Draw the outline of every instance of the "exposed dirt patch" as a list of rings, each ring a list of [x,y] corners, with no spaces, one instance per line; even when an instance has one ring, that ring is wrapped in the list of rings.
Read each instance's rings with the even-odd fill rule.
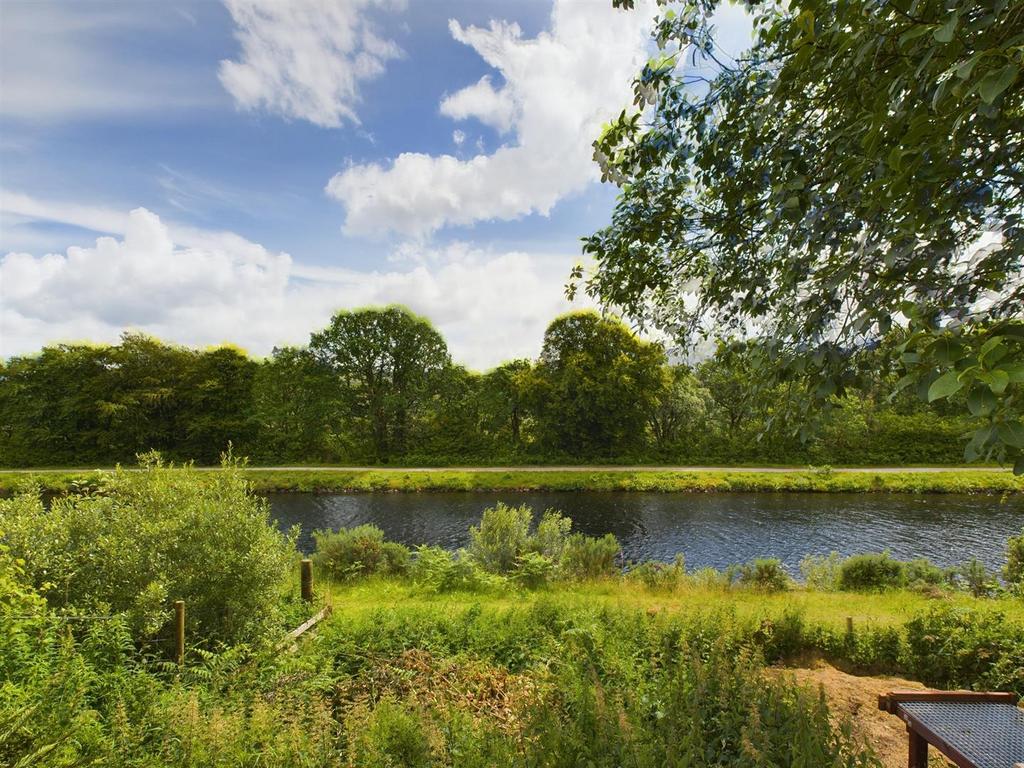
[[[408,650],[395,657],[383,660],[363,674],[339,684],[335,693],[348,706],[375,703],[387,695],[400,699],[411,696],[422,703],[442,708],[453,705],[476,716],[489,719],[508,732],[515,732],[519,724],[519,715],[541,696],[539,685],[527,676],[517,675],[481,662],[462,660],[440,659],[423,650]]]
[[[891,768],[904,768],[907,764],[907,730],[900,719],[877,709],[878,696],[894,689],[924,689],[921,683],[896,677],[861,677],[848,674],[820,661],[810,669],[775,669],[772,674],[791,675],[799,682],[816,687],[823,687],[832,712],[838,717],[850,717],[855,737],[872,746],[885,765]],[[929,753],[929,766],[941,767],[954,766],[933,749]]]

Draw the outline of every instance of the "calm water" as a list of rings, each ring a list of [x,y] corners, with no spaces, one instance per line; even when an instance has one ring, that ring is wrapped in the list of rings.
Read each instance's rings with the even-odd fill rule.
[[[803,555],[837,551],[843,555],[889,549],[896,558],[926,557],[939,565],[955,565],[975,556],[992,568],[1003,565],[1006,540],[1024,527],[1024,499],[1016,497],[1001,502],[998,497],[945,495],[753,493],[701,494],[546,492],[542,493],[489,493],[276,494],[269,496],[274,516],[283,527],[301,524],[300,547],[305,551],[312,549],[311,531],[373,523],[382,529],[388,539],[410,545],[429,544],[455,549],[468,543],[467,527],[477,522],[483,509],[497,501],[530,505],[538,512],[555,507],[574,520],[574,529],[591,535],[616,534],[628,560],[670,560],[678,553],[684,553],[688,567],[721,567],[759,557],[779,557],[794,574]]]

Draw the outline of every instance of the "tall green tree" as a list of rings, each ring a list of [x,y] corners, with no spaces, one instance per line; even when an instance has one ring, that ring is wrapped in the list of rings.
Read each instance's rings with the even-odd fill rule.
[[[524,441],[524,424],[529,418],[528,402],[533,368],[531,361],[524,359],[516,359],[504,363],[484,374],[482,382],[482,393],[484,412],[484,427],[500,441],[507,441],[508,447],[515,451],[519,450]]]
[[[655,447],[663,451],[679,448],[682,440],[687,439],[691,446],[695,443],[694,436],[704,423],[708,415],[711,396],[687,365],[670,366],[664,379],[664,386],[655,399],[655,404],[648,418],[651,433]]]
[[[792,402],[820,410],[852,383],[849,355],[882,339],[894,324],[905,327],[903,386],[915,386],[931,402],[964,390],[970,412],[980,421],[964,453],[968,459],[992,455],[1013,461],[1024,472],[1024,321],[1024,75],[1024,2],[1020,0],[797,0],[754,3],[755,39],[751,51],[733,63],[719,55],[709,22],[718,0],[664,4],[653,34],[659,50],[634,81],[635,104],[607,126],[594,148],[605,177],[622,187],[610,225],[587,239],[584,248],[598,263],[586,290],[632,317],[669,329],[683,341],[700,334],[758,331],[764,338],[757,380],[770,387],[779,379],[800,379],[805,387]],[[686,57],[718,62],[720,74],[704,83]]]
[[[295,347],[274,348],[271,356],[260,365],[253,384],[253,415],[258,429],[258,453],[260,457],[273,462],[288,461],[301,462],[308,461],[323,462],[352,459],[351,437],[345,433],[340,382],[327,366],[319,363],[309,350]]]
[[[422,409],[438,389],[440,375],[452,363],[445,341],[426,319],[415,315],[403,306],[337,312],[327,329],[312,334],[309,348],[314,357],[337,377],[344,402],[347,420],[355,432],[365,436],[370,446],[371,458],[383,462],[410,450],[409,438]]]
[[[540,358],[536,368],[531,398],[541,441],[546,448],[575,457],[615,456],[644,448],[648,415],[656,407],[658,395],[665,385],[665,354],[660,346],[640,339],[620,321],[589,311],[566,314],[554,320],[547,328]]]

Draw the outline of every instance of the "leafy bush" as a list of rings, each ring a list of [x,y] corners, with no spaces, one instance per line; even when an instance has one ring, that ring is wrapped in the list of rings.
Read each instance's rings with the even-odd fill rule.
[[[975,597],[986,597],[992,594],[998,586],[995,580],[983,563],[976,558],[972,559],[959,568],[959,574],[967,590]]]
[[[816,555],[808,555],[801,560],[799,567],[807,588],[825,591],[830,591],[838,589],[839,585],[842,560],[839,554],[833,550],[828,556]]]
[[[555,563],[549,556],[535,552],[527,552],[518,559],[514,576],[516,582],[529,589],[539,589],[547,586],[555,573]]]
[[[846,591],[886,590],[901,587],[906,583],[905,564],[891,558],[887,551],[880,554],[864,554],[851,556],[841,563],[839,577],[839,589]]]
[[[544,512],[535,532],[529,541],[528,545],[531,550],[547,557],[556,562],[559,560],[564,550],[566,540],[571,531],[572,521],[557,511],[550,509]]]
[[[904,579],[907,586],[916,589],[927,587],[936,587],[949,583],[952,578],[952,572],[943,569],[933,564],[925,558],[918,558],[904,563]]]
[[[612,575],[617,572],[617,559],[621,552],[621,548],[613,533],[599,538],[576,533],[567,537],[563,551],[560,566],[562,573],[569,578],[582,579],[600,578]]]
[[[417,548],[410,567],[410,574],[415,584],[428,590],[441,593],[454,591],[479,592],[499,587],[504,583],[503,579],[484,570],[477,561],[463,550],[453,553],[439,547],[423,546]]]
[[[762,558],[753,560],[740,567],[738,577],[740,583],[745,586],[768,592],[787,591],[790,587],[792,581],[785,571],[780,560],[773,558]]]
[[[352,730],[353,751],[358,757],[357,765],[363,768],[428,768],[435,765],[427,732],[424,726],[422,714],[408,711],[395,701],[386,698],[367,714],[364,719],[355,717]]]
[[[671,592],[677,589],[686,582],[685,559],[682,554],[677,554],[672,564],[654,561],[646,561],[629,570],[627,574],[628,579],[638,581],[650,590]]]
[[[694,586],[701,589],[712,590],[727,590],[731,587],[732,579],[731,575],[718,570],[712,567],[704,567],[693,571],[690,575],[690,579]]]
[[[906,626],[908,652],[905,665],[909,673],[926,684],[946,688],[965,687],[986,690],[1006,690],[1024,693],[1024,628],[1009,621],[998,611],[965,610],[949,606],[938,606],[910,620]]]
[[[1024,531],[1019,536],[1011,537],[1007,544],[1007,561],[1003,573],[1004,580],[1012,588],[1024,592]]]
[[[295,557],[294,536],[281,534],[270,520],[267,500],[252,495],[239,464],[227,458],[220,472],[200,472],[190,468],[164,467],[156,457],[147,457],[140,471],[117,471],[104,476],[95,491],[55,498],[47,510],[37,492],[28,492],[0,502],[0,526],[12,556],[24,561],[25,580],[44,596],[51,607],[72,612],[126,614],[136,638],[155,637],[169,627],[173,600],[185,600],[190,644],[252,642],[262,638],[279,623],[280,596]]]
[[[531,508],[525,505],[518,507],[509,506],[500,502],[494,507],[485,509],[479,525],[470,527],[470,543],[468,550],[481,566],[490,572],[504,574],[513,570],[519,557],[527,550],[530,540],[530,526],[533,515]]]
[[[347,529],[341,529],[335,532],[320,530],[313,533],[316,548],[314,559],[317,565],[333,578],[344,579],[375,574],[390,575],[401,575],[407,572],[409,561],[409,550],[400,544],[393,542],[385,542],[383,531],[378,527],[366,524]]]

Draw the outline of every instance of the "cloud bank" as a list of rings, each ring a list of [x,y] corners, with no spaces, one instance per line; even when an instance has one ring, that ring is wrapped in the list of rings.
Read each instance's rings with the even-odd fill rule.
[[[422,237],[448,225],[469,225],[479,220],[512,219],[532,213],[547,215],[558,201],[598,178],[591,147],[603,121],[630,101],[631,80],[646,59],[652,15],[651,5],[641,2],[634,12],[615,11],[609,2],[580,2],[555,0],[549,30],[525,39],[517,24],[493,21],[488,28],[464,27],[457,21],[450,21],[451,35],[477,52],[500,75],[501,83],[490,75],[445,97],[440,104],[441,113],[460,122],[475,120],[512,138],[492,154],[480,154],[465,160],[446,154],[403,153],[389,162],[355,165],[333,176],[326,191],[345,207],[345,232],[363,236],[390,230],[405,236]]]
[[[260,356],[275,346],[306,343],[310,332],[325,325],[337,309],[401,302],[431,319],[445,336],[457,361],[481,369],[517,356],[535,356],[539,351],[545,326],[555,315],[570,308],[561,290],[573,255],[483,251],[460,243],[425,252],[407,245],[400,254],[407,268],[369,271],[301,266],[285,253],[275,253],[232,233],[213,233],[166,225],[156,214],[139,207],[121,219],[112,212],[71,210],[83,226],[98,212],[105,226],[124,226],[118,237],[101,236],[89,247],[72,247],[62,254],[7,253],[0,262],[0,357],[29,353],[55,341],[114,341],[124,329],[139,329],[169,341],[194,345],[235,343]]]
[[[401,8],[404,0],[223,0],[236,24],[236,36],[242,48],[239,60],[222,60],[219,72],[220,81],[240,108],[248,110],[262,109],[285,117],[303,119],[323,127],[340,127],[344,122],[359,123],[355,108],[359,101],[361,84],[384,73],[387,62],[403,54],[396,42],[380,36],[369,15],[373,8]]]

